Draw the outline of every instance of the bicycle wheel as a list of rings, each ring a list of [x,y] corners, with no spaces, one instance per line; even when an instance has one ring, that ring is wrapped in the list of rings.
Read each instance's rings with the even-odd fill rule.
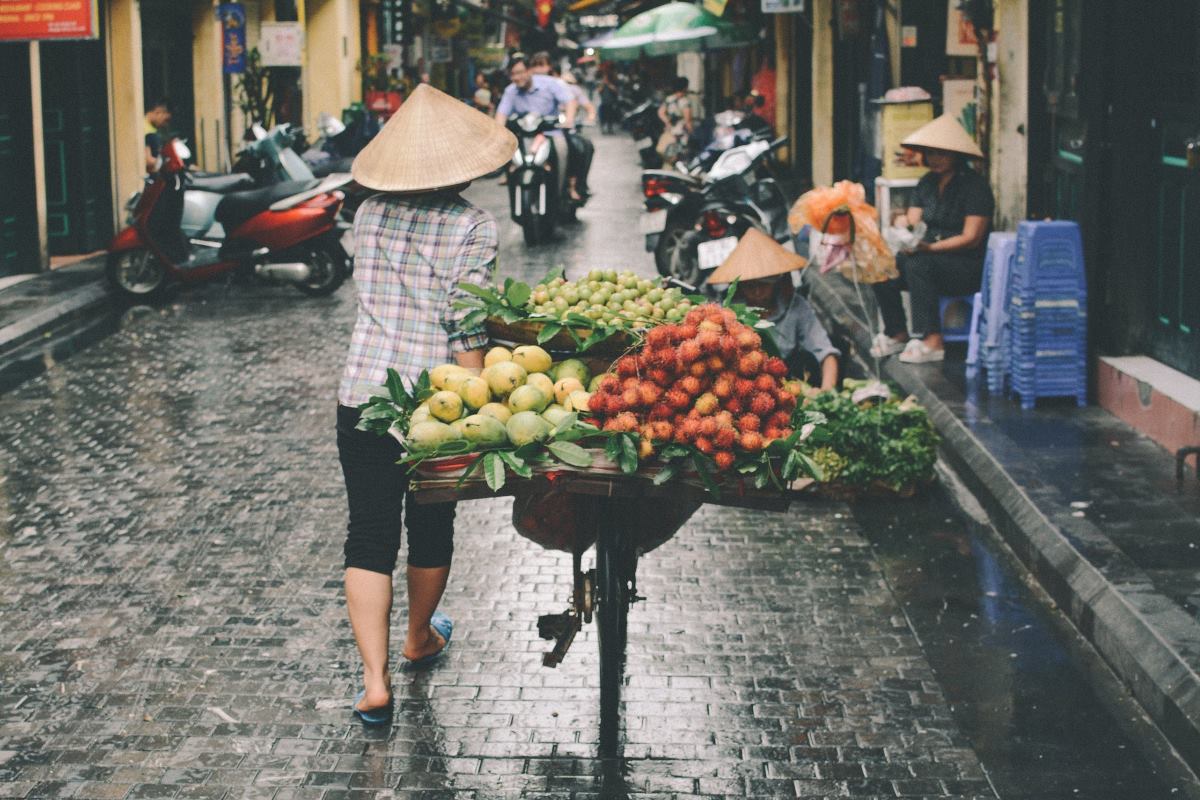
[[[600,663],[600,746],[603,751],[613,751],[618,741],[620,718],[620,697],[624,674],[628,607],[628,582],[619,545],[620,533],[606,525],[600,530],[597,542],[597,617]]]

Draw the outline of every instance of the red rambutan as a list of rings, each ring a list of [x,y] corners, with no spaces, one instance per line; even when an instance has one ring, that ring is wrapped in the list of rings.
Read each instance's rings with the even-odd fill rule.
[[[719,399],[724,400],[728,398],[732,395],[733,387],[732,383],[726,379],[722,378],[718,378],[714,383],[712,389],[713,394]]]
[[[710,372],[717,373],[721,371],[725,368],[725,361],[718,355],[710,355],[706,362]]]
[[[638,426],[638,420],[636,415],[632,412],[626,411],[619,414],[612,420],[618,424],[620,430],[624,432],[632,432],[637,430]]]
[[[636,376],[639,370],[638,359],[634,356],[622,356],[616,363],[616,370],[618,375],[623,378],[627,378]]]
[[[777,388],[777,384],[774,378],[768,374],[759,374],[754,380],[754,385],[757,390],[764,392],[773,392]]]
[[[673,377],[670,370],[659,368],[653,368],[647,371],[646,377],[655,384],[662,388],[669,386],[673,382]]]
[[[677,428],[681,430],[688,441],[694,441],[699,435],[701,421],[697,419],[687,419]]]
[[[723,450],[727,450],[732,447],[737,439],[737,432],[731,427],[725,427],[719,429],[714,439],[716,446]]]
[[[615,432],[620,432],[620,425],[615,417],[605,420],[601,430]]]
[[[588,405],[590,412],[595,415],[605,415],[607,412],[608,394],[598,391],[589,398]]]
[[[638,389],[641,383],[640,379],[636,377],[625,377],[621,383],[621,389],[622,391],[630,389]]]
[[[697,398],[694,405],[694,410],[701,415],[707,416],[716,413],[720,408],[720,402],[714,393],[704,393]]]
[[[734,417],[729,411],[719,411],[714,417],[717,421],[719,427],[728,427],[733,425]]]
[[[721,321],[708,318],[706,318],[697,325],[698,330],[702,334],[707,332],[717,334],[723,333],[723,327]]]
[[[705,360],[698,360],[691,364],[688,371],[690,375],[699,378],[705,378],[709,373],[709,369]]]
[[[668,441],[674,436],[674,427],[668,422],[664,420],[660,420],[651,423],[652,433],[652,439],[659,441]]]
[[[728,333],[720,338],[719,350],[721,355],[727,358],[735,358],[739,351],[739,347],[736,338],[732,336]]]
[[[675,353],[673,347],[669,346],[663,347],[658,347],[652,348],[648,346],[643,352],[642,359],[648,369],[659,368],[673,368],[675,363]]]
[[[672,338],[674,331],[674,326],[666,325],[652,327],[646,334],[645,339],[647,349],[667,347],[672,343]]]
[[[787,364],[780,358],[776,357],[772,357],[767,359],[764,365],[764,370],[769,374],[777,378],[784,378],[787,374]]]
[[[750,410],[761,417],[769,414],[775,408],[775,401],[771,394],[764,392],[759,392],[754,395],[750,404]]]
[[[662,394],[662,389],[654,383],[647,381],[643,381],[639,387],[640,401],[642,405],[648,408],[657,403]]]
[[[797,398],[785,389],[779,389],[774,393],[778,409],[791,413],[795,408],[797,404]]]
[[[712,330],[703,329],[699,333],[696,340],[703,352],[707,355],[712,354],[718,349],[721,337],[718,333]]]
[[[635,408],[641,405],[641,394],[638,387],[632,387],[625,389],[622,393],[621,398],[626,408]]]
[[[738,418],[737,423],[737,427],[744,432],[758,432],[761,428],[761,417],[755,414],[747,413]]]
[[[685,392],[678,388],[674,388],[666,392],[664,398],[667,404],[673,408],[678,409],[682,409],[686,407],[690,404],[690,396]]]
[[[690,310],[685,316],[684,320],[685,324],[695,326],[699,324],[706,316],[702,306]]]
[[[743,433],[740,438],[739,443],[742,450],[753,453],[761,450],[763,446],[763,436],[756,431],[751,430]]]
[[[698,334],[698,329],[696,323],[688,323],[676,327],[678,330],[676,341],[679,342],[697,338]]]
[[[729,469],[733,466],[735,459],[734,454],[726,450],[721,450],[714,455],[714,461],[719,471],[725,471]]]
[[[740,349],[744,351],[752,351],[761,347],[761,337],[751,329],[747,328],[736,334],[736,340]]]
[[[756,376],[761,371],[765,358],[761,351],[753,350],[743,354],[739,359],[738,364],[738,370],[741,375],[748,377]]]
[[[719,426],[715,418],[713,417],[706,417],[701,420],[699,431],[700,435],[711,438],[717,433]]]
[[[755,390],[754,382],[746,378],[738,378],[734,383],[734,387],[733,392],[735,396],[744,400],[748,400]]]
[[[781,429],[776,427],[768,427],[763,433],[764,443],[769,443],[778,439],[784,438]]]
[[[659,402],[652,407],[649,414],[649,419],[654,420],[669,420],[674,410],[669,405],[664,402]],[[589,407],[593,404],[589,399]]]
[[[768,419],[767,426],[781,429],[789,427],[791,420],[791,414],[784,411],[777,411]]]
[[[687,444],[689,441],[683,429],[679,426],[673,426],[673,432],[672,441],[679,444]]]
[[[742,399],[735,395],[724,402],[722,407],[726,411],[736,416],[742,413],[745,409]]]
[[[692,339],[683,341],[678,348],[678,354],[681,361],[686,364],[690,364],[698,360],[703,354],[699,344],[696,340]]]
[[[598,388],[602,391],[606,392],[610,392],[616,389],[619,385],[619,379],[616,375],[609,373],[602,378]]]
[[[697,436],[694,441],[696,449],[705,454],[710,455],[714,452],[715,448],[712,440],[706,437],[701,436]]]
[[[676,383],[676,387],[692,397],[697,396],[702,391],[703,387],[699,378],[689,375],[682,378]]]

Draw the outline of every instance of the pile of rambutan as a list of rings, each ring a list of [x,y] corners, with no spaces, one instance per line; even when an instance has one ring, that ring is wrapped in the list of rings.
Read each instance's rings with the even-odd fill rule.
[[[589,401],[590,410],[605,431],[640,433],[640,456],[644,458],[654,453],[654,445],[672,442],[691,446],[712,457],[719,470],[727,470],[735,463],[738,453],[756,454],[773,440],[789,437],[797,398],[784,384],[788,369],[781,359],[765,355],[760,335],[739,320],[732,310],[711,304],[691,309],[681,323],[656,326],[647,332],[642,351],[619,358]]]

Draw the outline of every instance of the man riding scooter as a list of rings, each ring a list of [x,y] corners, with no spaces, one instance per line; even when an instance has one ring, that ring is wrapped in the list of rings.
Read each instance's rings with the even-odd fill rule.
[[[508,69],[511,82],[504,92],[497,108],[496,120],[506,125],[511,114],[534,114],[542,117],[564,115],[564,127],[569,130],[574,128],[578,104],[573,95],[562,81],[546,75],[539,75],[532,72],[524,56],[515,54],[510,61]],[[575,191],[573,182],[567,180],[569,153],[564,130],[549,131],[561,186],[566,186],[573,201],[579,202],[583,198]]]

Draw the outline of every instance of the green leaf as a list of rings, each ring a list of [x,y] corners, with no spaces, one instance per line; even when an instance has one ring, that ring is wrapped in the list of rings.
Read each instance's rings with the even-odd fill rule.
[[[494,315],[507,323],[512,323],[520,320],[523,318],[521,313],[511,308],[505,307],[497,308]]]
[[[454,301],[452,308],[456,310],[469,309],[486,309],[489,305],[478,298],[468,298]]]
[[[824,472],[820,466],[810,457],[806,454],[797,452],[802,464],[809,476],[818,481],[822,481],[825,479]]]
[[[460,488],[483,464],[483,459],[481,458],[473,461],[460,477],[456,484],[456,488]],[[415,467],[415,462],[413,466]]]
[[[611,436],[605,443],[604,451],[609,460],[615,462],[619,462],[621,449],[620,436]]]
[[[688,447],[681,445],[672,443],[665,446],[662,450],[660,454],[663,459],[668,459],[683,458],[692,455],[693,451]]]
[[[561,277],[565,279],[565,268],[561,265],[550,268],[542,279],[537,283],[545,285],[556,278]]]
[[[543,344],[551,339],[559,333],[563,328],[562,324],[555,322],[545,324],[542,330],[538,333],[537,340],[538,344]]]
[[[486,319],[489,315],[487,309],[477,309],[467,314],[459,324],[461,329],[468,330],[479,327]]]
[[[617,461],[623,473],[628,474],[636,473],[638,466],[637,448],[632,437],[628,433],[619,434],[620,448]]]
[[[490,489],[495,492],[500,490],[504,486],[505,480],[505,465],[503,460],[494,452],[489,452],[482,457],[485,480]]]
[[[495,454],[518,476],[524,478],[530,478],[532,475],[532,470],[528,464],[513,451],[501,450]]]
[[[411,395],[405,386],[403,380],[399,374],[395,369],[388,368],[387,372],[386,389],[391,400],[402,407],[407,407],[413,404]]]
[[[596,329],[587,339],[583,341],[579,348],[581,352],[585,351],[599,343],[611,337],[618,330],[610,328]]]
[[[673,463],[669,463],[653,478],[653,484],[657,486],[665,483],[674,478],[678,471],[678,465]]]
[[[369,398],[376,398],[391,399],[391,395],[387,386],[383,386],[371,384],[359,384],[356,388],[362,391],[368,392]],[[364,407],[370,404],[370,399],[360,407]]]
[[[510,285],[506,280],[506,286],[504,296],[513,307],[523,307],[529,301],[532,291],[528,285],[522,282],[512,282]]]
[[[513,451],[516,456],[524,461],[528,462],[538,460],[541,454],[541,444],[537,442],[532,442],[522,446]]]
[[[741,474],[745,475],[757,472],[762,462],[747,462],[738,465],[736,469]]]
[[[572,466],[583,468],[590,466],[592,462],[592,457],[587,451],[575,444],[563,441],[554,441],[547,444],[547,449],[558,459]]]
[[[576,312],[569,312],[563,319],[572,325],[592,329],[596,327],[596,322],[590,318]]]
[[[481,298],[486,301],[493,304],[499,304],[501,298],[494,290],[463,281],[457,284],[458,289]]]
[[[554,429],[551,434],[552,437],[556,437],[574,426],[578,419],[578,412],[572,412],[562,418],[560,422]]]
[[[430,390],[432,386],[428,370],[422,370],[414,387],[413,395],[418,396],[421,394]]]
[[[728,307],[732,304],[738,288],[740,278],[735,278],[730,284],[726,290],[723,302],[723,306]]]
[[[706,457],[702,454],[697,452],[692,454],[692,462],[705,489],[715,497],[719,498],[720,494],[719,490],[711,474],[711,468]]]
[[[442,443],[438,446],[435,451],[438,455],[457,455],[469,452],[473,449],[473,444],[467,440],[461,439]]]

